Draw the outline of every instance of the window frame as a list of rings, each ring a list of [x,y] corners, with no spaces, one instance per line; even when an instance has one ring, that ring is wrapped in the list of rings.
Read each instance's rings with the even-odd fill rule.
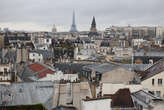
[[[155,79],[153,77],[152,82],[153,87],[155,84]]]
[[[158,85],[161,86],[163,82],[162,78],[159,78],[158,81]]]

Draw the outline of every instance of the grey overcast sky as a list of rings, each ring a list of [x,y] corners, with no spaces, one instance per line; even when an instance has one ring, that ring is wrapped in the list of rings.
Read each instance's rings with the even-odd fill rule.
[[[51,31],[52,25],[55,24],[58,31],[69,31],[72,20],[72,13],[75,9],[76,18],[76,22],[78,30],[89,30],[93,15],[95,16],[97,24],[97,29],[101,30],[112,25],[121,25],[121,26],[130,24],[131,25],[149,25],[164,26],[164,0],[0,0],[0,28],[9,27],[9,29],[20,30],[47,31]]]

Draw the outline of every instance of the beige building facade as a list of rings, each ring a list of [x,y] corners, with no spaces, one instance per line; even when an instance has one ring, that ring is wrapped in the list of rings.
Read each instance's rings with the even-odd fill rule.
[[[161,72],[149,78],[142,81],[141,84],[143,87],[144,88],[145,88],[152,92],[156,95],[161,97],[164,98],[164,80],[163,82],[164,78],[164,71]]]

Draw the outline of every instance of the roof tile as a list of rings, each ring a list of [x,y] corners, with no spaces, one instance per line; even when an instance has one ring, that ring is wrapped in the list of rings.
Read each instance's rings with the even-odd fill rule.
[[[32,64],[28,66],[33,72],[38,72],[42,70],[46,69],[44,66],[36,62],[37,63]]]

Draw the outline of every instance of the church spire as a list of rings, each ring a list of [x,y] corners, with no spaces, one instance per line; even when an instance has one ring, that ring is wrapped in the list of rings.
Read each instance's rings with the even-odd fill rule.
[[[73,11],[72,23],[71,27],[70,32],[78,32],[76,28],[75,19],[75,11]]]
[[[96,27],[96,23],[94,15],[93,18],[91,26],[93,27]]]
[[[93,16],[92,24],[91,25],[90,32],[97,32],[96,25],[95,17]]]

